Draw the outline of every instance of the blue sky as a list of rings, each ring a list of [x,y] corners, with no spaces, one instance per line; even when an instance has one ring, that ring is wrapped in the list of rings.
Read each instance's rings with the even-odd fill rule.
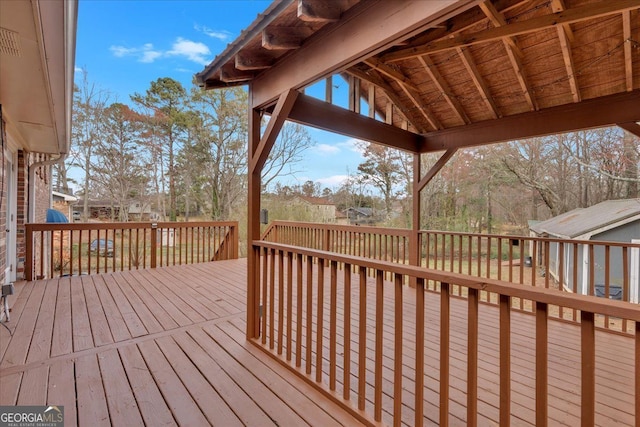
[[[79,9],[76,56],[76,81],[81,80],[83,71],[87,72],[88,81],[109,92],[110,100],[127,103],[131,94],[145,92],[151,82],[161,77],[170,77],[179,81],[187,88],[191,87],[194,74],[200,71],[231,42],[262,12],[268,7],[271,1],[257,0],[187,0],[181,1],[155,0],[80,0]],[[354,142],[346,137],[315,130],[309,130],[316,144],[305,153],[306,160],[294,169],[302,171],[293,178],[289,177],[282,179],[285,184],[304,183],[307,179],[319,182],[324,186],[335,189],[348,173],[354,174],[362,158],[354,146]],[[334,79],[334,84],[338,93],[346,87],[346,82]]]

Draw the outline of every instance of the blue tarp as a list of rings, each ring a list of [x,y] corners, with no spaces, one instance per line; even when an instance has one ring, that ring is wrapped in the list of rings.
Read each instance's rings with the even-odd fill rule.
[[[47,211],[46,218],[46,222],[49,223],[67,223],[69,222],[66,216],[62,213],[54,209],[48,209]]]

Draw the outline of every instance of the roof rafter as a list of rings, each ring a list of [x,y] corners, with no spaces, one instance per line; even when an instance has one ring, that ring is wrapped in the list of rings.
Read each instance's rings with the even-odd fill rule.
[[[620,13],[638,8],[638,0],[615,0],[617,1],[601,2],[588,5],[512,23],[504,26],[469,34],[458,34],[453,37],[439,40],[417,47],[410,47],[379,56],[383,62],[392,62],[453,49],[459,47],[494,41],[507,37],[530,33],[553,27],[562,24],[574,23]]]
[[[413,112],[414,106],[409,106],[397,96],[395,91],[382,77],[377,71],[372,69],[369,73],[363,71],[355,67],[350,67],[346,72],[382,89],[390,104],[395,106],[403,115],[408,122],[421,133],[428,131],[419,125],[420,121]]]
[[[313,31],[309,28],[305,27],[268,27],[263,30],[262,35],[262,48],[269,50],[292,50],[300,48],[304,40],[311,35]]]
[[[537,110],[538,106],[533,96],[533,92],[528,80],[524,73],[524,68],[521,59],[523,56],[521,51],[512,37],[508,36],[502,39],[503,43],[519,84],[523,92],[523,94],[531,110]],[[478,5],[493,24],[495,28],[501,28],[508,25],[506,20],[502,14],[497,11],[490,0],[486,0]]]
[[[623,11],[623,36],[625,41],[624,48],[625,73],[626,87],[627,91],[633,91],[633,70],[631,38],[631,24],[630,11]]]
[[[431,78],[446,101],[454,112],[463,123],[464,124],[470,123],[471,121],[465,111],[458,99],[452,96],[453,92],[443,77],[437,69],[436,66],[430,58],[426,55],[417,58]]]
[[[491,112],[494,119],[500,117],[499,110],[490,93],[488,86],[482,77],[468,49],[457,47],[457,51],[471,78],[478,90],[489,111]]]
[[[377,59],[372,57],[365,60],[364,62],[368,65],[374,69],[396,81],[400,84],[403,84],[413,90],[418,90],[418,88],[410,81],[411,80],[399,71],[395,69],[390,66],[383,63]]]
[[[558,25],[557,30],[564,61],[572,94],[573,100],[575,102],[580,102],[581,98],[580,90],[578,86],[577,80],[571,47],[571,42],[573,39],[573,33],[569,24]],[[564,4],[564,0],[552,0],[552,8],[553,12],[560,12],[566,9]]]

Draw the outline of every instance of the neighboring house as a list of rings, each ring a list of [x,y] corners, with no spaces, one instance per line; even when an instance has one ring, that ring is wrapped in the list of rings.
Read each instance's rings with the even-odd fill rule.
[[[88,200],[89,218],[102,219],[109,219],[120,220],[120,207],[115,201],[105,199],[105,200]],[[127,211],[127,220],[140,221],[149,221],[151,218],[151,204],[138,200],[133,199],[128,202]],[[82,212],[83,208],[83,201],[79,201],[75,209],[77,211]]]
[[[47,209],[51,207],[51,165],[66,155],[70,145],[76,28],[77,22],[77,0],[34,0],[29,1],[0,1],[0,137],[2,144],[2,166],[3,172],[0,201],[0,227],[7,232],[0,233],[0,284],[10,283],[24,276],[25,239],[25,222],[45,222]],[[44,255],[38,252],[40,245],[35,245],[37,257]]]
[[[365,207],[350,207],[345,210],[346,215],[348,219],[349,225],[374,225],[376,222],[376,218],[374,209]]]
[[[576,209],[545,221],[532,224],[530,228],[532,236],[577,240],[640,243],[640,199],[628,199],[606,201],[587,208]],[[562,275],[564,286],[581,294],[588,294],[589,256],[586,245],[579,245],[576,260],[573,259],[573,245],[564,244],[564,271],[559,271],[559,243],[551,243],[549,246],[550,272],[556,280]],[[631,300],[637,302],[640,284],[640,251],[633,248],[628,252],[629,282],[631,286]],[[614,291],[623,285],[623,267],[622,256],[620,249],[611,247],[610,264],[610,285]],[[604,248],[596,247],[594,253],[595,286],[601,290],[604,283],[605,266],[604,257]],[[577,283],[573,284],[573,273],[572,266],[575,260],[578,264]]]
[[[312,221],[324,223],[336,223],[336,206],[328,198],[303,196],[299,195],[294,198],[293,202],[302,205]]]
[[[78,203],[78,198],[74,196],[55,191],[52,191],[52,208],[64,214],[67,219],[72,222],[74,218],[73,216],[74,206]]]

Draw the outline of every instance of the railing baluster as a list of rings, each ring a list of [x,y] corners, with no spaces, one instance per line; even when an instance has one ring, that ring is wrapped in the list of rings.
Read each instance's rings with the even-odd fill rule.
[[[548,394],[548,337],[547,333],[548,329],[548,304],[535,301],[536,331],[536,348],[535,352],[536,356],[536,427],[547,426],[548,422],[548,408],[547,404]]]
[[[324,258],[319,258],[318,260],[317,289],[318,287],[317,296],[317,320],[316,343],[316,382],[320,383],[322,381],[323,371],[323,336],[324,332],[323,327],[324,299],[324,272],[325,262]]]
[[[367,291],[366,287],[367,275],[367,268],[361,266],[359,269],[359,291],[360,295],[359,308],[359,333],[358,338],[359,342],[358,373],[358,409],[363,410],[365,409],[366,394],[366,369],[367,329]]]
[[[268,253],[268,249],[265,248],[262,252],[262,262],[263,266],[262,269],[262,304],[260,312],[260,316],[262,324],[262,335],[261,339],[264,346],[267,342],[267,328],[268,324],[267,320],[268,296]],[[258,264],[260,259],[258,256],[257,260]]]
[[[623,286],[623,301],[630,302],[630,287],[629,260],[628,247],[623,247],[622,250]],[[627,328],[628,322],[626,318],[622,319],[622,331],[627,333]],[[640,412],[639,414],[638,418],[640,418]]]
[[[467,351],[467,426],[477,426],[477,403],[478,373],[478,307],[479,299],[478,290],[474,288],[468,288],[468,331],[467,336],[468,340]]]
[[[449,373],[450,363],[449,359],[450,347],[450,285],[447,283],[441,283],[440,310],[440,383],[439,387],[440,393],[439,424],[442,427],[448,427],[449,401]]]
[[[374,419],[381,422],[382,416],[382,389],[383,345],[383,336],[384,296],[384,270],[376,270],[376,324],[375,329],[376,333],[375,342],[374,373]]]
[[[283,351],[283,337],[285,325],[284,324],[284,292],[285,288],[284,277],[284,252],[280,251],[277,251],[278,280],[277,284],[278,288],[278,311],[277,342],[277,351],[278,355],[281,355]]]
[[[302,354],[302,319],[303,299],[302,301],[303,293],[303,276],[302,255],[298,254],[296,257],[296,274],[297,294],[296,333],[296,367],[301,367]]]
[[[500,416],[499,425],[502,427],[510,427],[511,398],[511,297],[504,295],[500,295],[500,375]]]
[[[415,416],[414,425],[417,427],[423,427],[424,401],[424,340],[425,342],[424,333],[425,333],[424,320],[425,280],[422,278],[418,278],[416,284],[416,335],[415,364],[415,388],[414,392],[415,396]]]
[[[275,249],[270,249],[269,252],[269,348],[273,350],[275,343],[275,338],[274,334],[275,330],[275,262]]]
[[[311,374],[312,354],[312,325],[313,303],[313,256],[308,256],[306,261],[307,271],[307,291],[306,296],[307,300],[306,327],[306,372],[309,376]]]
[[[604,294],[605,298],[610,298],[610,257],[610,246],[605,244],[605,269],[604,276],[605,274],[604,281],[605,289]],[[609,316],[605,313],[604,322],[604,327],[608,329],[609,327]]]
[[[344,353],[343,360],[343,398],[346,400],[350,400],[351,368],[351,264],[344,264],[344,320],[343,331],[344,329],[343,340]]]
[[[337,340],[336,335],[337,325],[337,261],[331,261],[330,264],[330,320],[329,353],[330,363],[329,384],[331,392],[336,390],[336,357]]]
[[[293,253],[289,251],[287,253],[287,293],[286,297],[287,301],[286,324],[286,334],[287,338],[286,347],[286,355],[287,361],[291,361],[292,355],[292,334],[293,300],[292,302],[293,294]]]
[[[564,243],[560,242],[558,245],[558,254],[559,258],[557,272],[558,270],[558,289],[563,292],[564,288]],[[559,307],[559,318],[562,319],[564,318],[564,308],[561,304]]]
[[[591,426],[595,425],[595,329],[594,314],[586,311],[581,311],[581,424],[584,426]]]
[[[394,350],[394,402],[394,426],[399,427],[402,425],[402,404],[403,352],[403,277],[399,274],[395,274],[394,280],[395,296],[395,307]]]

